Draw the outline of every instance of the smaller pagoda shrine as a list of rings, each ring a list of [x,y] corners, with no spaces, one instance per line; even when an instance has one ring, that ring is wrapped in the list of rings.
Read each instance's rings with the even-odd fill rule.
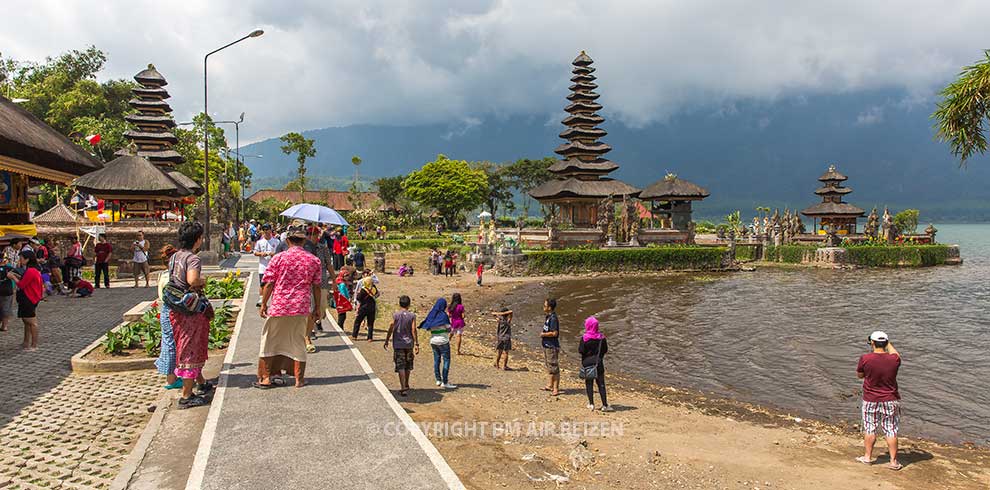
[[[549,167],[554,178],[530,191],[530,195],[546,207],[551,207],[558,222],[573,228],[585,229],[594,228],[599,220],[600,201],[607,199],[617,202],[638,195],[639,189],[620,181],[605,176],[619,168],[617,164],[604,158],[604,154],[611,151],[611,147],[597,140],[606,135],[606,131],[596,126],[604,122],[604,118],[596,113],[603,106],[595,101],[601,96],[594,92],[596,88],[593,61],[583,50],[573,61],[571,93],[566,97],[571,103],[564,109],[570,115],[561,122],[568,128],[558,135],[567,142],[554,149],[563,158]]]
[[[663,179],[648,186],[639,194],[639,200],[651,202],[650,219],[651,228],[668,229],[675,229],[681,231],[688,231],[692,220],[692,201],[703,200],[710,195],[706,189],[691,182],[680,178],[673,174],[668,174]]]
[[[843,182],[849,178],[837,171],[835,165],[830,165],[828,169],[819,179],[823,186],[815,191],[817,195],[822,197],[822,202],[805,209],[800,213],[813,219],[815,224],[814,229],[816,234],[823,235],[828,233],[829,229],[834,227],[836,235],[851,235],[857,233],[857,219],[865,214],[864,210],[842,201],[844,196],[852,192],[851,188],[843,187]]]
[[[150,63],[147,68],[133,77],[138,84],[133,90],[134,97],[128,104],[138,112],[129,115],[124,118],[136,127],[123,134],[131,143],[114,154],[118,157],[105,165],[104,169],[87,174],[75,180],[73,184],[77,189],[103,199],[118,201],[122,211],[128,219],[146,219],[158,217],[168,212],[175,212],[181,204],[193,202],[194,196],[202,194],[202,187],[174,167],[185,159],[171,147],[178,142],[171,130],[176,126],[171,114],[172,109],[164,99],[171,97],[165,89],[167,81]]]

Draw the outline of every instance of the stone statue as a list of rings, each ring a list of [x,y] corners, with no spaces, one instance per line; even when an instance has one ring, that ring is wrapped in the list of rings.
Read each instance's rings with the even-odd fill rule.
[[[639,246],[638,238],[638,234],[640,226],[639,219],[634,219],[631,224],[630,229],[630,235],[629,244],[632,246]]]
[[[638,232],[639,224],[639,217],[638,210],[634,201],[632,200],[626,200],[626,212],[627,222],[625,230],[626,236],[626,241],[630,242],[630,243],[634,241]]]
[[[599,202],[597,226],[604,238],[608,231],[609,223],[614,215],[611,211],[614,209],[611,197],[604,198]]]
[[[754,235],[759,235],[761,234],[760,229],[760,223],[759,218],[758,216],[754,216],[753,220],[752,231]]]
[[[864,234],[871,238],[876,238],[878,233],[879,225],[879,220],[876,207],[874,207],[868,217],[867,222],[864,228]]]
[[[889,209],[885,207],[882,219],[882,227],[881,238],[888,243],[892,243],[895,237],[896,232],[893,225],[892,216],[889,212]]]
[[[837,231],[836,225],[830,223],[826,228],[825,247],[835,247],[839,246],[840,240]]]
[[[629,211],[629,203],[628,196],[623,195],[623,199],[620,213],[621,219],[621,227],[619,230],[619,235],[617,239],[624,242],[629,240],[629,229],[631,217]]]
[[[774,213],[771,219],[771,228],[770,232],[772,243],[776,246],[782,245],[781,227],[779,209],[775,209]]]
[[[785,212],[782,219],[782,243],[789,243],[792,237],[792,220],[790,210],[785,208]]]
[[[929,237],[931,245],[932,244],[936,244],[935,237],[938,230],[931,223],[925,228],[924,233]]]
[[[769,234],[770,227],[769,218],[767,215],[764,215],[762,223],[762,227],[760,229],[760,234],[765,236]]]
[[[696,224],[693,220],[688,223],[688,231],[687,244],[694,244],[695,242],[696,228]]]

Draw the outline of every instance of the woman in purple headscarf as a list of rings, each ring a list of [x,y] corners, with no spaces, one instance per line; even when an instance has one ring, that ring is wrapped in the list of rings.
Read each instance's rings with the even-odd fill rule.
[[[603,361],[605,355],[608,351],[607,339],[599,330],[599,322],[593,315],[585,320],[585,331],[578,350],[582,357],[582,367],[596,366],[596,378],[585,379],[587,396],[589,401],[588,408],[594,411],[594,385],[597,384],[599,393],[602,403],[601,411],[609,413],[613,410],[607,402],[605,382],[605,371]]]

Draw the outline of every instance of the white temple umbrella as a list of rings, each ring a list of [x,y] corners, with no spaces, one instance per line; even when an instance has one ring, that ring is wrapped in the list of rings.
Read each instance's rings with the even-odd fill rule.
[[[313,204],[304,203],[295,205],[282,212],[281,215],[289,218],[312,222],[322,223],[345,226],[349,224],[339,213],[332,209],[327,207]]]

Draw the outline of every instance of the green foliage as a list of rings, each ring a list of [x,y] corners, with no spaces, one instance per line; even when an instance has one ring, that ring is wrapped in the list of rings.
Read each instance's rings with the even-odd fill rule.
[[[795,264],[799,264],[811,259],[814,255],[818,247],[814,245],[784,245],[778,246],[768,245],[766,251],[766,260],[770,262],[779,262]]]
[[[121,355],[126,349],[142,348],[146,356],[154,357],[160,354],[161,336],[160,313],[158,305],[154,304],[139,320],[127,324],[107,332],[105,339],[101,344],[105,353],[113,355]],[[208,348],[212,350],[225,348],[228,344],[232,333],[231,321],[234,317],[232,304],[226,302],[215,310],[215,315],[210,324],[209,341]]]
[[[737,244],[735,248],[735,260],[740,261],[750,261],[757,260],[760,258],[755,255],[756,247]]]
[[[506,167],[487,161],[473,163],[472,166],[484,172],[488,183],[488,189],[487,194],[484,199],[488,211],[494,216],[500,208],[512,213],[514,209],[512,183],[506,172]]]
[[[505,166],[504,171],[505,176],[511,184],[511,186],[522,194],[523,198],[525,215],[528,215],[529,207],[532,201],[529,195],[529,191],[550,180],[552,176],[548,169],[557,159],[553,157],[546,157],[536,160],[523,158]]]
[[[363,240],[355,240],[351,242],[354,245],[358,246],[364,251],[402,251],[429,250],[435,248],[446,249],[455,244],[451,238],[444,237],[442,238],[410,239]]]
[[[696,224],[695,232],[699,234],[709,234],[717,232],[717,227],[715,223],[711,221],[702,221],[697,223]]]
[[[916,234],[918,225],[920,212],[916,209],[906,209],[896,214],[893,218],[893,223],[901,234]]]
[[[717,270],[722,268],[722,260],[727,248],[721,247],[674,246],[663,246],[621,250],[581,249],[553,250],[527,252],[527,267],[530,274],[548,274],[594,272],[679,270]]]
[[[232,335],[232,329],[230,322],[233,317],[233,308],[228,301],[214,310],[215,314],[210,323],[210,330],[208,344],[208,348],[212,350],[221,349],[227,346]]]
[[[985,50],[983,59],[970,66],[964,67],[957,80],[945,87],[940,93],[942,100],[937,103],[937,109],[931,116],[935,120],[936,138],[940,141],[949,143],[952,154],[959,157],[961,166],[973,155],[985,153],[987,148],[986,128],[985,124],[990,113],[990,107],[985,103],[990,97],[990,50]]]
[[[400,200],[403,196],[402,182],[407,178],[403,174],[397,176],[377,178],[373,183],[377,191],[380,199],[388,206],[397,206]]]
[[[284,143],[280,148],[283,153],[287,155],[296,154],[298,165],[296,181],[300,192],[305,192],[307,183],[305,162],[309,158],[315,157],[316,151],[314,146],[315,140],[304,138],[301,134],[294,132],[290,132],[279,138]]]
[[[928,266],[943,265],[948,257],[948,246],[936,244],[934,245],[853,245],[845,247],[848,260],[855,265],[866,267]]]
[[[458,215],[483,203],[487,194],[487,178],[483,170],[473,169],[465,160],[452,160],[441,154],[435,161],[426,163],[422,168],[411,173],[403,183],[403,189],[410,199],[437,210],[444,218],[448,225],[453,225]]]
[[[243,297],[245,288],[244,284],[233,272],[229,272],[223,279],[218,279],[211,277],[207,278],[203,292],[209,299],[238,299]]]

